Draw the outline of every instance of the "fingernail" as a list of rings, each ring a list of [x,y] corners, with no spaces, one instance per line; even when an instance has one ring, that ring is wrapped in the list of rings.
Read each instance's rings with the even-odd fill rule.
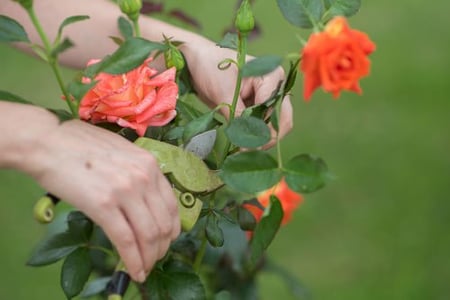
[[[138,274],[138,278],[137,278],[140,283],[143,283],[146,279],[146,273],[143,271],[142,271]]]

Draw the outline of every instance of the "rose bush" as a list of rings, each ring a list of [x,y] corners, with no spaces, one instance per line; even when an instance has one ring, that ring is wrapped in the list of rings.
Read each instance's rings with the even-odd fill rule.
[[[90,61],[82,76],[65,85],[58,71],[58,55],[74,45],[61,37],[64,26],[84,20],[89,16],[70,16],[60,24],[58,37],[50,44],[33,11],[32,0],[17,0],[30,15],[46,47],[40,48],[32,44],[22,26],[8,16],[0,16],[0,41],[26,43],[51,65],[70,111],[54,111],[63,121],[68,118],[80,118],[95,124],[109,122],[118,124],[109,128],[152,154],[169,181],[178,202],[184,232],[171,245],[165,257],[156,264],[144,283],[133,282],[142,299],[258,299],[256,284],[259,271],[277,272],[296,291],[303,290],[285,270],[280,271],[264,254],[282,225],[287,223],[295,210],[303,201],[303,195],[319,190],[332,178],[324,161],[315,155],[299,154],[285,161],[281,153],[280,113],[283,102],[291,92],[300,71],[304,73],[304,99],[309,100],[313,92],[321,86],[337,98],[344,89],[360,93],[359,79],[369,74],[370,66],[368,56],[376,47],[366,34],[350,28],[345,18],[359,11],[360,1],[276,0],[281,12],[288,21],[298,27],[314,30],[303,49],[285,57],[289,65],[285,77],[263,103],[250,103],[239,116],[235,115],[242,81],[249,77],[260,78],[283,66],[283,57],[269,55],[256,58],[247,56],[247,43],[255,24],[250,0],[242,0],[235,19],[236,33],[227,33],[217,46],[234,49],[235,57],[225,58],[217,65],[218,69],[236,68],[234,96],[210,109],[203,109],[189,76],[189,61],[185,62],[179,46],[184,41],[173,41],[168,36],[160,43],[143,39],[140,35],[138,18],[141,0],[121,0],[119,4],[128,19],[120,17],[118,21],[120,37],[112,37],[119,47],[115,52],[101,60]],[[80,211],[71,211],[66,218],[67,226],[62,231],[50,234],[35,248],[27,264],[41,266],[64,260],[61,269],[61,285],[67,298],[71,299],[81,293],[86,297],[97,294],[113,299],[121,299],[127,289],[130,278],[116,250],[100,227]],[[51,216],[44,221],[50,221],[58,197],[43,197],[37,202],[38,214]],[[147,65],[155,53],[163,54],[167,70],[159,74]],[[274,130],[276,158],[263,149],[272,138],[270,128]],[[1,99],[24,103],[28,102],[8,92],[0,91]],[[229,118],[219,117],[217,111],[229,111]],[[132,128],[140,137],[129,131],[122,128]],[[146,130],[153,126],[162,126],[154,130]]]

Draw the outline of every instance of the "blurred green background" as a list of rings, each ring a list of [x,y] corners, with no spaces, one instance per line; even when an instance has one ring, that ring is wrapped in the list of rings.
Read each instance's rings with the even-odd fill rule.
[[[295,111],[295,128],[284,141],[283,154],[287,159],[298,152],[309,152],[323,157],[337,178],[322,191],[305,197],[306,201],[296,213],[292,222],[283,228],[269,251],[271,258],[299,277],[315,299],[419,299],[450,300],[450,138],[449,69],[450,38],[448,14],[450,3],[438,0],[429,5],[420,0],[400,1],[365,1],[359,14],[351,19],[351,26],[367,32],[378,46],[371,58],[373,65],[371,76],[362,80],[363,98],[345,92],[338,101],[318,91],[309,104],[302,101],[300,80],[292,95]],[[3,169],[0,173],[0,200],[2,204],[0,223],[2,243],[0,249],[0,299],[65,299],[59,287],[58,265],[37,269],[25,267],[25,262],[31,249],[44,233],[46,228],[36,224],[31,215],[32,204],[43,191],[25,175]],[[45,64],[0,44],[0,89],[8,90],[43,105],[64,107],[51,74]],[[255,14],[264,34],[250,44],[251,54],[285,54],[299,50],[298,34],[306,35],[283,20],[274,1],[255,1]],[[215,40],[230,23],[235,0],[205,1],[165,1],[170,7],[181,7],[200,20],[204,27],[202,33]],[[282,282],[270,275],[263,275],[260,281],[263,289],[262,299],[291,299]],[[20,127],[27,120],[17,120]],[[64,73],[70,79],[72,70]]]

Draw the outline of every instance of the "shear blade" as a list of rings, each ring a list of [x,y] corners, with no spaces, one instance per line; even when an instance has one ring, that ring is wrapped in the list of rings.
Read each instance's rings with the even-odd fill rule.
[[[193,153],[199,157],[203,159],[205,159],[212,150],[216,139],[216,131],[217,130],[213,129],[194,136],[184,147],[185,150]]]

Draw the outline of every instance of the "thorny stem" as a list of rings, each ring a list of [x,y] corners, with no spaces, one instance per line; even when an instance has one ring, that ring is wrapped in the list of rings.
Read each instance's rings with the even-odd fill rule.
[[[55,76],[61,91],[63,94],[71,112],[74,117],[78,118],[78,113],[77,104],[71,100],[70,94],[68,93],[66,88],[65,88],[56,57],[52,57],[52,47],[37,17],[33,8],[32,7],[26,10],[31,20],[41,39],[44,46],[46,52],[47,60]]]

